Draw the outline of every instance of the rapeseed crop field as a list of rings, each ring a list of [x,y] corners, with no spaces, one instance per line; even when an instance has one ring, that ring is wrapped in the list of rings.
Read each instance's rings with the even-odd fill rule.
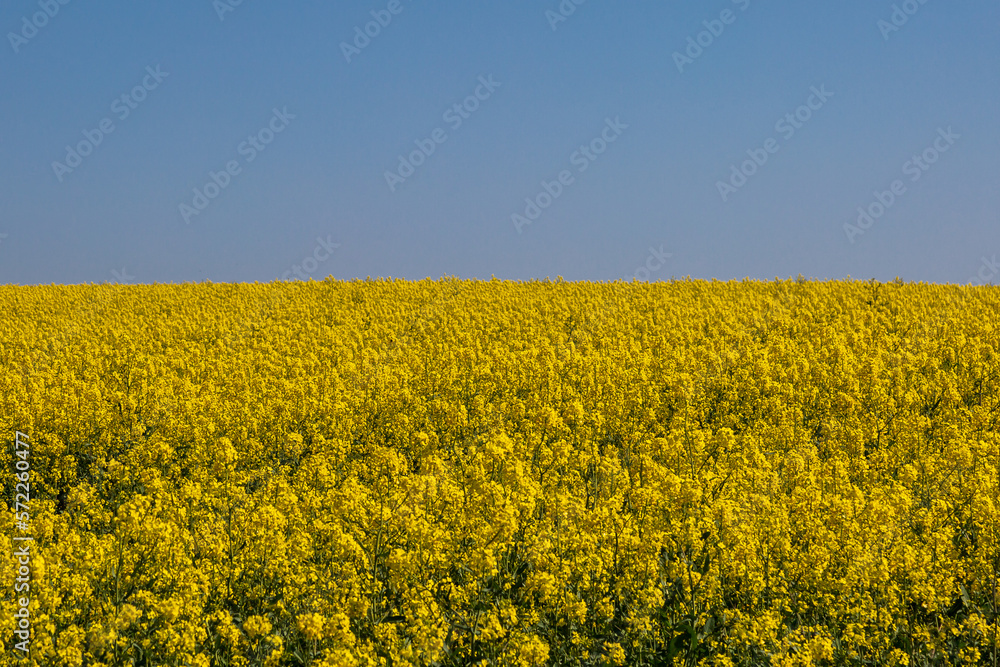
[[[993,287],[839,281],[609,283],[328,279],[285,283],[0,287],[0,427],[7,517],[0,620],[4,663],[39,666],[660,665],[664,666],[997,665],[1000,465],[1000,291]],[[31,660],[18,662],[13,649],[30,627]]]

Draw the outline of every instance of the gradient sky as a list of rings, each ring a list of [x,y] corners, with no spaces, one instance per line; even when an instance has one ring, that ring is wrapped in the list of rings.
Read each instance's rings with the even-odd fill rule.
[[[969,283],[1000,281],[1000,4],[996,0],[803,2],[747,0],[563,3],[563,22],[558,1],[276,3],[260,0],[157,3],[9,0],[0,12],[0,283],[267,281],[288,277],[353,279],[371,276],[582,280],[812,277]],[[393,190],[384,176],[440,127],[433,153]],[[184,216],[179,206],[196,204],[196,194],[232,162],[236,173],[199,214]],[[444,113],[477,92],[480,76],[500,84],[461,123]],[[349,62],[342,48],[374,18],[391,19]],[[544,193],[543,180],[558,196],[519,232],[512,218]],[[276,110],[291,115],[260,153],[243,143],[269,126]],[[101,142],[69,172],[52,163],[67,163],[67,146],[88,148],[85,131]],[[577,151],[602,136],[616,139],[592,160]],[[731,183],[733,165],[754,173],[723,197],[719,182]],[[882,215],[852,234],[861,207]],[[690,47],[694,58],[678,67],[677,57]],[[911,162],[927,151],[934,164]],[[812,87],[833,95],[810,98]],[[159,84],[147,71],[165,72]]]

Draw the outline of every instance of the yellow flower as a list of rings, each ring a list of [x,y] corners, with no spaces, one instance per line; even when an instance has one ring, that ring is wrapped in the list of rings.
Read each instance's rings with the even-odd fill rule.
[[[309,613],[299,616],[298,621],[298,628],[308,640],[317,640],[321,638],[323,634],[323,627],[326,619],[321,615],[317,613]]]
[[[305,284],[0,287],[0,306],[10,325],[0,330],[0,405],[20,444],[0,450],[0,463],[32,497],[14,536],[32,536],[29,553],[9,540],[10,590],[0,612],[14,620],[25,597],[38,664],[113,664],[130,645],[151,664],[209,665],[211,655],[232,665],[277,665],[293,652],[316,665],[541,664],[641,660],[686,622],[707,637],[704,664],[734,667],[760,660],[797,667],[863,656],[890,664],[978,664],[989,648],[990,618],[969,610],[990,609],[990,529],[997,523],[1000,444],[990,407],[999,404],[998,289],[844,281],[597,283],[370,280]],[[913,654],[892,648],[902,627],[914,641]]]
[[[264,635],[270,632],[272,628],[271,623],[264,617],[257,615],[253,615],[246,619],[243,625],[243,630],[251,639],[255,639]]]

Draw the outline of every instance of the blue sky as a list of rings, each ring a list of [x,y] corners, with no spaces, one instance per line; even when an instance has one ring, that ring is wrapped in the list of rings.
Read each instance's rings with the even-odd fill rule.
[[[438,277],[577,280],[812,277],[943,282],[999,282],[1000,225],[1000,4],[990,0],[795,2],[716,0],[712,2],[492,1],[433,3],[416,0],[329,3],[208,0],[169,4],[43,0],[10,0],[0,11],[0,283],[264,281],[286,278]]]

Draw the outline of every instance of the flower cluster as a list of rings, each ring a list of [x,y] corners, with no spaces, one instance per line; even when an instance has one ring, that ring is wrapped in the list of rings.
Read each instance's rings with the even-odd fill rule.
[[[997,288],[846,281],[603,283],[468,281],[329,281],[303,283],[0,287],[0,433],[12,443],[16,429],[32,437],[31,659],[30,666],[526,665],[987,665],[997,661],[1000,552],[1000,362]],[[13,664],[14,566],[0,573],[0,664]],[[14,476],[5,473],[2,484],[13,512]],[[13,445],[0,452],[4,470],[13,471]]]

